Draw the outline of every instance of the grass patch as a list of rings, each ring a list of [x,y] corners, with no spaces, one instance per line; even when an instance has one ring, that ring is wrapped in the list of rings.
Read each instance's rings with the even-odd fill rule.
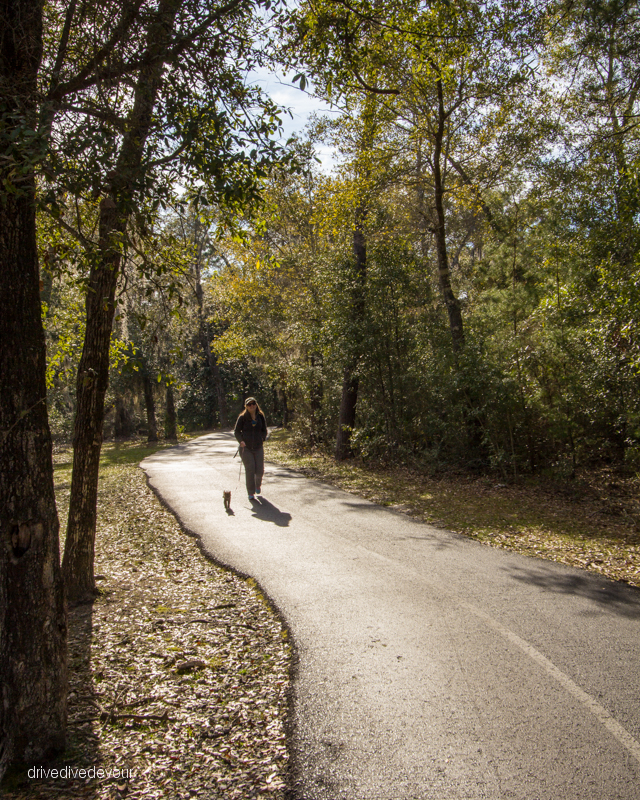
[[[375,502],[490,545],[583,568],[640,587],[640,483],[638,475],[622,476],[610,470],[584,472],[571,482],[532,479],[506,484],[494,477],[451,474],[432,476],[408,467],[370,464],[355,459],[339,463],[326,454],[296,451],[287,432],[279,430],[272,433],[265,448],[267,458]]]
[[[167,447],[174,446],[176,442],[160,442],[153,444],[137,440],[118,442],[104,442],[101,447],[100,464],[100,469],[115,465],[136,465],[147,456]],[[70,445],[58,445],[54,446],[53,463],[57,480],[60,473],[71,472],[73,465],[73,451]]]
[[[116,465],[137,465],[146,457],[160,450],[175,446],[176,442],[161,440],[156,443],[150,443],[142,439],[133,439],[121,441],[106,441],[102,443],[100,459],[100,470]],[[54,448],[53,460],[55,473],[73,470],[73,450],[69,444],[56,444]],[[180,434],[179,441],[187,441],[212,431],[202,431],[185,434]]]
[[[162,442],[156,443],[138,442],[134,441],[132,442],[108,442],[103,444],[101,452],[100,463],[101,467],[105,467],[124,464],[131,465],[137,465],[146,457],[160,450],[175,445],[175,442]]]

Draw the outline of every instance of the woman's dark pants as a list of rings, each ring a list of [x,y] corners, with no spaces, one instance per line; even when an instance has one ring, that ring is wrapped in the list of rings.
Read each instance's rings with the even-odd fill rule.
[[[260,489],[264,472],[264,452],[263,447],[255,451],[250,451],[246,446],[240,450],[245,468],[247,495],[255,495],[256,490]]]

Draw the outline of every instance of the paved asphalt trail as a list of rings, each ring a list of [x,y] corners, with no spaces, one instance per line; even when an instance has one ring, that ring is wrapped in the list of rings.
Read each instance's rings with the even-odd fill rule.
[[[152,486],[217,560],[255,578],[283,613],[300,657],[294,684],[294,733],[291,745],[299,800],[467,800],[509,798],[538,800],[640,800],[640,592],[570,568],[498,550],[434,528],[278,466],[267,464],[262,501],[251,504],[238,480],[239,459],[231,460],[236,444],[230,434],[220,432],[155,454],[142,463]],[[233,516],[224,514],[221,492],[231,488]]]

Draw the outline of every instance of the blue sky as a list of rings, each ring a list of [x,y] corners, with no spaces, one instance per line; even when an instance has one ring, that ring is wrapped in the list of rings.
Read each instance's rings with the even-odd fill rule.
[[[310,116],[315,112],[337,114],[336,109],[332,111],[329,105],[314,97],[308,91],[304,92],[291,83],[290,79],[294,75],[286,76],[264,70],[257,70],[250,74],[250,83],[259,85],[277,104],[291,110],[292,116],[284,113],[282,118],[284,131],[283,137],[285,141],[294,133],[302,135]],[[322,162],[322,166],[325,171],[330,171],[333,165],[333,147],[319,147],[317,154]]]

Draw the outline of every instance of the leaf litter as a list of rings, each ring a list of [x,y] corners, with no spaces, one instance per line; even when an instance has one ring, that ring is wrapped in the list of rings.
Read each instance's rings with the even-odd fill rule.
[[[100,593],[93,604],[75,607],[69,611],[69,694],[68,745],[64,758],[44,766],[67,776],[29,779],[26,765],[4,796],[16,800],[49,800],[54,797],[114,800],[118,798],[236,800],[281,799],[285,796],[288,756],[285,737],[291,653],[284,625],[253,583],[217,566],[203,556],[195,539],[187,535],[148,487],[141,469],[116,463],[101,470],[95,571]],[[61,517],[68,499],[68,473],[57,472],[57,496]],[[65,768],[87,769],[87,777],[70,779]]]

